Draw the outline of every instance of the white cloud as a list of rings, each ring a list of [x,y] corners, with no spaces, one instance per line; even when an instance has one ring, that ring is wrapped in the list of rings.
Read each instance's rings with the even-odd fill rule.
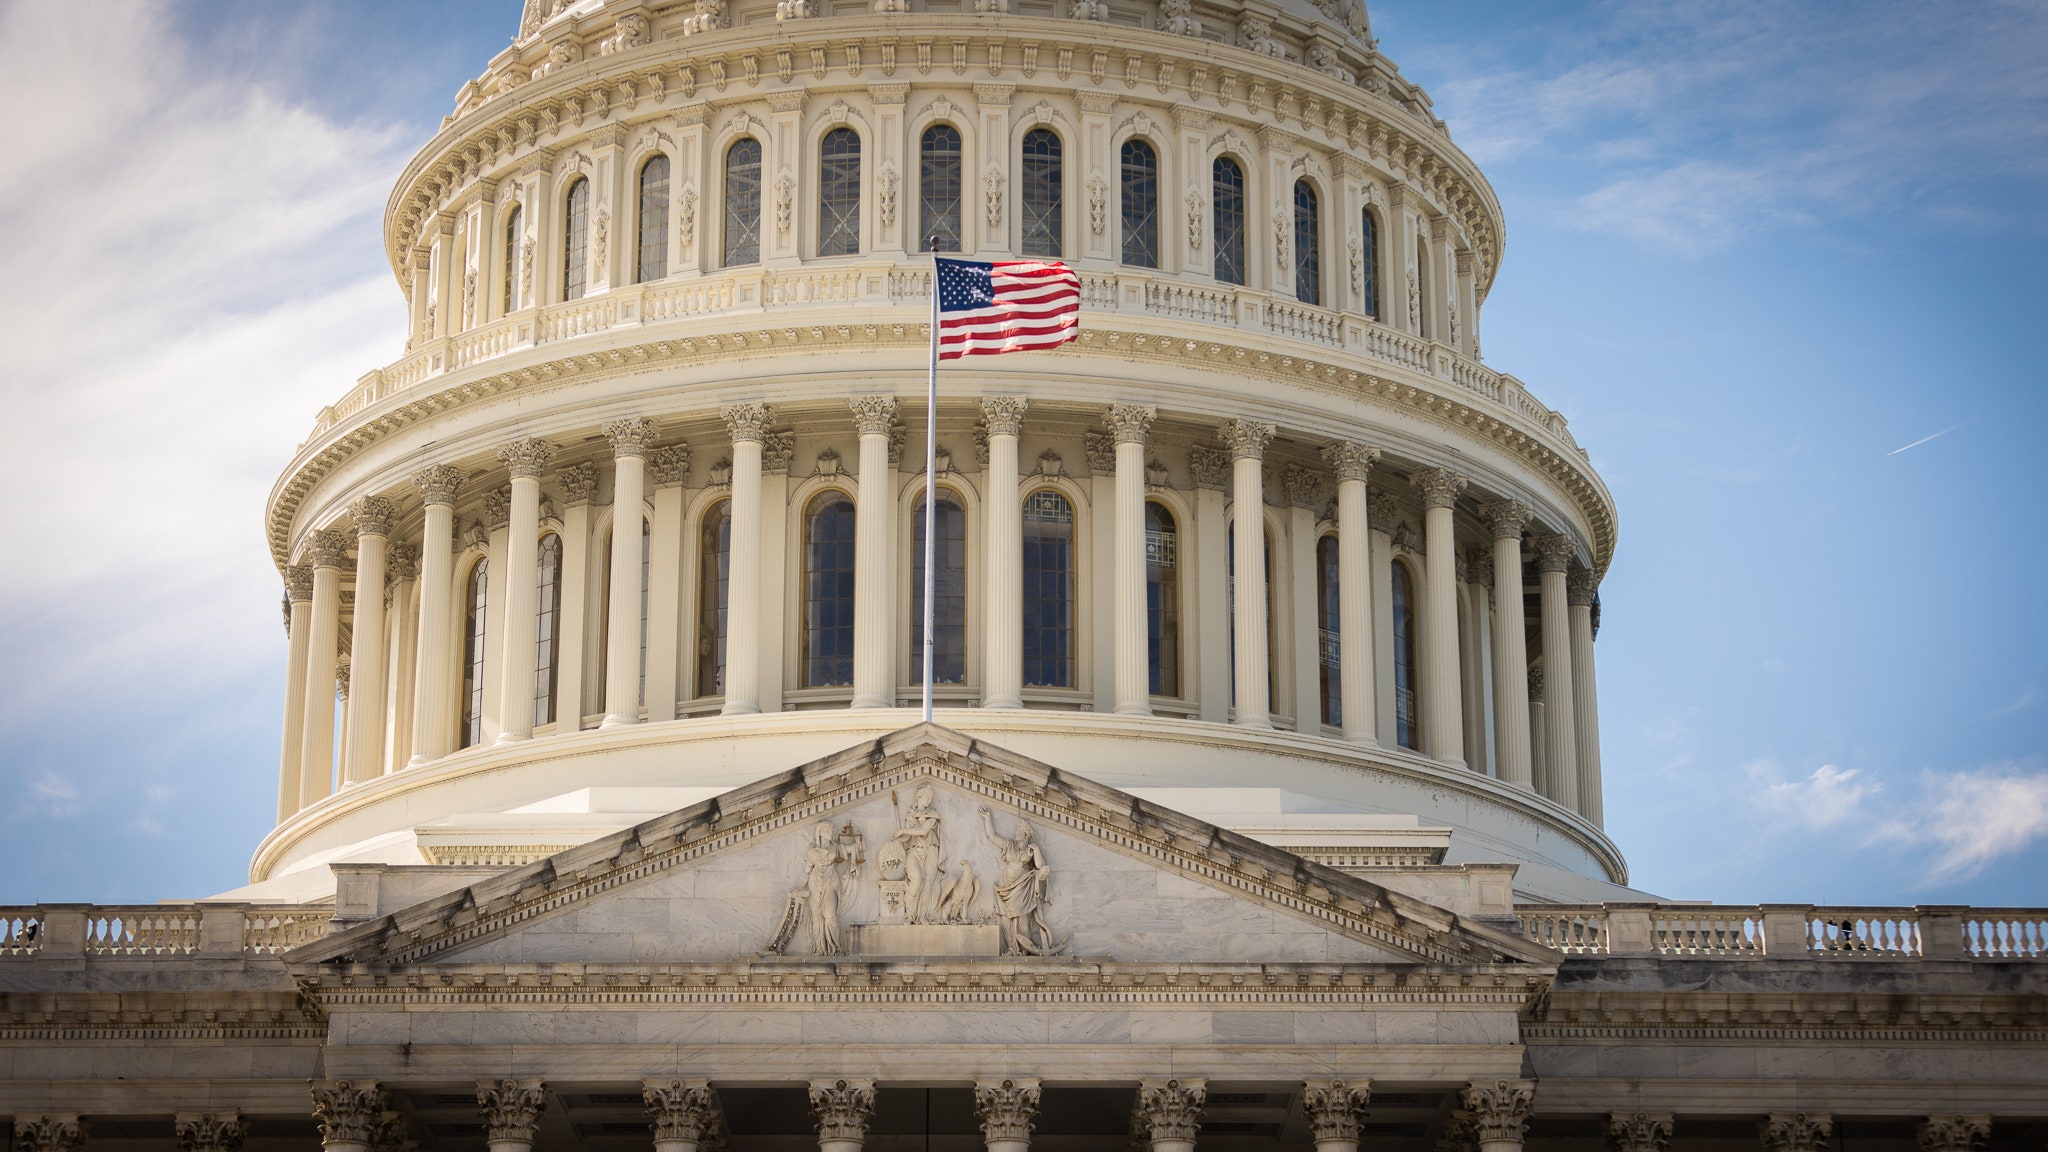
[[[75,813],[80,808],[80,792],[68,779],[46,770],[28,785],[28,802],[19,815],[61,818]]]
[[[1924,843],[1932,853],[1933,880],[1957,880],[1974,876],[1990,863],[2023,850],[2048,835],[2048,772],[2016,763],[2002,763],[1971,771],[1929,774],[1925,782],[1928,804],[1909,813],[1899,826],[1886,829],[1886,837]]]
[[[1796,823],[1810,830],[1827,829],[1864,815],[1866,802],[1882,791],[1882,786],[1865,775],[1861,769],[1822,765],[1805,778],[1789,781],[1782,779],[1776,767],[1767,760],[1748,765],[1749,776],[1763,785],[1755,798],[1768,815]]]

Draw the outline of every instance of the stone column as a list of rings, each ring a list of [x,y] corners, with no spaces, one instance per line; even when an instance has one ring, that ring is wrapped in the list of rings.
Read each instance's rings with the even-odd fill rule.
[[[421,600],[412,763],[417,764],[443,757],[453,748],[455,685],[451,683],[456,641],[453,614],[453,504],[464,474],[448,465],[436,465],[417,472],[411,479],[425,501],[424,523],[420,562]]]
[[[553,445],[536,438],[523,438],[499,449],[498,458],[507,466],[511,483],[510,519],[506,551],[506,571],[501,585],[505,590],[505,643],[500,682],[500,730],[495,743],[508,744],[530,739],[534,725],[537,652],[537,620],[540,475],[556,453]]]
[[[1202,1080],[1141,1081],[1133,1127],[1135,1136],[1141,1141],[1149,1141],[1151,1152],[1193,1152],[1206,1098],[1206,1082]]]
[[[1373,747],[1378,743],[1374,665],[1372,584],[1370,561],[1367,481],[1379,450],[1358,443],[1342,442],[1325,446],[1322,455],[1338,477],[1339,653],[1341,729],[1344,740]]]
[[[1546,762],[1547,744],[1545,733],[1545,682],[1541,666],[1532,666],[1528,674],[1531,757],[1533,789],[1540,795],[1548,797],[1552,791]]]
[[[1464,767],[1456,588],[1456,551],[1453,514],[1456,498],[1465,486],[1466,477],[1439,467],[1414,478],[1426,510],[1425,538],[1427,577],[1423,639],[1427,649],[1422,661],[1426,682],[1421,704],[1424,752],[1441,763]]]
[[[1115,445],[1114,558],[1113,631],[1115,714],[1150,716],[1148,619],[1146,589],[1145,483],[1145,436],[1157,413],[1153,406],[1120,404],[1109,406],[1104,419]]]
[[[1265,573],[1265,546],[1262,456],[1276,432],[1275,425],[1239,419],[1224,426],[1219,433],[1233,458],[1232,523],[1234,529],[1233,564],[1234,589],[1233,634],[1235,649],[1235,723],[1245,727],[1270,728]]]
[[[352,736],[351,701],[351,665],[343,653],[337,651],[337,663],[335,669],[335,686],[336,704],[339,714],[336,727],[341,736],[336,760],[345,770],[350,762],[350,744]],[[344,779],[344,785],[350,782]]]
[[[888,483],[890,433],[897,406],[895,397],[881,395],[854,397],[849,402],[860,439],[856,531],[855,623],[852,708],[886,708],[894,705],[894,674],[893,583],[890,579],[894,496]]]
[[[476,1088],[479,1110],[486,1127],[489,1152],[529,1152],[534,1142],[540,1117],[545,1107],[545,1089],[541,1081],[505,1079],[494,1081],[477,1081]]]
[[[307,673],[308,638],[311,626],[314,571],[307,566],[288,566],[284,572],[289,607],[288,626],[287,681],[281,751],[277,822],[281,823],[299,811],[306,702],[305,686]]]
[[[419,549],[412,544],[392,545],[387,562],[388,599],[395,614],[390,621],[387,666],[388,701],[385,729],[385,751],[380,770],[387,774],[404,767],[411,757],[417,699],[416,690],[419,615],[410,608],[419,572]]]
[[[1489,592],[1492,578],[1490,549],[1470,547],[1461,550],[1459,572],[1460,592],[1469,608],[1461,651],[1462,694],[1467,706],[1464,722],[1466,760],[1469,768],[1482,775],[1495,775],[1491,745],[1490,636]]]
[[[726,687],[722,715],[749,714],[760,712],[762,609],[762,482],[763,448],[772,415],[766,404],[750,403],[725,407],[721,413],[732,438],[732,457],[727,619],[728,637]]]
[[[1286,597],[1275,597],[1280,626],[1275,628],[1275,659],[1282,674],[1276,675],[1274,710],[1283,715],[1292,714],[1295,732],[1321,734],[1323,709],[1321,675],[1323,657],[1318,593],[1320,574],[1317,564],[1318,520],[1327,503],[1321,475],[1314,468],[1288,464],[1279,474],[1286,510]]]
[[[1519,501],[1509,499],[1490,502],[1480,509],[1494,537],[1493,637],[1497,775],[1502,781],[1528,788],[1534,785],[1528,674],[1524,620],[1520,538],[1532,511]]]
[[[981,405],[987,430],[989,456],[986,471],[984,575],[985,603],[983,697],[985,708],[1010,709],[1022,708],[1022,552],[1019,483],[1019,438],[1027,401],[1023,396],[983,397]]]
[[[561,589],[562,616],[558,622],[557,733],[580,731],[585,709],[587,607],[589,594],[590,505],[599,479],[594,464],[584,463],[557,470],[558,495],[562,502],[563,534]]]
[[[1991,1117],[1987,1115],[1941,1115],[1928,1117],[1915,1129],[1921,1152],[1982,1152],[1990,1135]]]
[[[180,1152],[236,1152],[244,1142],[246,1127],[240,1112],[230,1111],[209,1113],[181,1112],[174,1114],[174,1134]]]
[[[1398,500],[1385,491],[1369,491],[1367,495],[1368,562],[1371,567],[1372,646],[1375,690],[1374,711],[1377,727],[1385,747],[1399,746],[1399,732],[1392,591],[1393,559],[1392,532],[1401,519]]]
[[[352,693],[359,706],[351,708],[348,735],[349,754],[343,770],[345,784],[359,784],[379,776],[379,756],[383,743],[381,736],[385,630],[384,595],[388,533],[397,508],[388,500],[370,495],[350,505],[356,523],[358,552],[356,568],[352,640],[349,660],[353,676]]]
[[[819,1136],[820,1152],[860,1152],[874,1107],[874,1086],[872,1080],[829,1080],[812,1081],[809,1086],[809,1102]]]
[[[1608,1141],[1613,1152],[1666,1152],[1673,1130],[1672,1113],[1609,1113],[1608,1118]]]
[[[14,1142],[22,1152],[77,1152],[86,1142],[85,1130],[78,1115],[74,1113],[52,1113],[48,1114],[17,1114],[14,1118]]]
[[[338,652],[340,585],[341,568],[346,562],[347,537],[342,533],[324,530],[313,534],[308,557],[314,572],[305,682],[304,727],[299,796],[301,810],[325,798],[333,792],[335,717],[335,671],[339,661]]]
[[[1567,601],[1567,575],[1575,550],[1570,538],[1562,534],[1545,534],[1534,539],[1539,577],[1541,634],[1543,647],[1546,686],[1544,762],[1546,766],[1550,798],[1566,808],[1579,811],[1576,717],[1569,612]]]
[[[646,455],[656,430],[653,421],[640,417],[630,417],[609,422],[603,430],[613,446],[615,474],[610,565],[604,728],[610,728],[639,723],[641,544]]]
[[[1470,1117],[1479,1152],[1520,1152],[1533,1099],[1535,1081],[1526,1079],[1468,1083],[1463,1095],[1463,1104]]]
[[[1334,1080],[1325,1082],[1311,1081],[1303,1085],[1303,1108],[1310,1121],[1317,1152],[1358,1152],[1360,1124],[1370,1101],[1370,1082]]]
[[[999,1081],[978,1081],[974,1087],[975,1113],[981,1124],[987,1152],[1027,1152],[1040,1105],[1041,1091],[1038,1079],[1007,1079]]]
[[[684,488],[692,458],[688,444],[676,444],[654,450],[648,459],[654,485],[650,545],[646,702],[650,721],[674,720],[678,693],[682,536]]]
[[[1833,1117],[1827,1114],[1772,1113],[1759,1125],[1759,1135],[1765,1152],[1827,1152],[1831,1144]]]
[[[706,1080],[648,1080],[643,1082],[643,1099],[652,1129],[655,1152],[697,1152],[699,1146],[714,1136],[715,1111],[713,1094]]]
[[[1183,610],[1183,685],[1199,700],[1201,720],[1219,723],[1228,722],[1232,674],[1228,657],[1228,641],[1232,626],[1226,583],[1228,529],[1225,497],[1230,477],[1230,459],[1222,449],[1202,443],[1189,448],[1186,461],[1195,486],[1193,524],[1193,564],[1182,569],[1193,579],[1192,611]]]
[[[375,1133],[387,1109],[385,1093],[375,1081],[316,1081],[311,1087],[313,1110],[325,1152],[370,1152]]]
[[[1581,569],[1570,573],[1567,578],[1567,597],[1570,615],[1573,695],[1577,749],[1579,811],[1596,826],[1604,825],[1603,785],[1601,764],[1592,614],[1598,586],[1597,576],[1592,571]]]

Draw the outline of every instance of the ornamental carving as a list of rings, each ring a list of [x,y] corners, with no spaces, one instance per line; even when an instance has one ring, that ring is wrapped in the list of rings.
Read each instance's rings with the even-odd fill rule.
[[[610,442],[615,457],[644,457],[656,433],[656,425],[652,420],[642,417],[628,417],[609,422],[604,425],[603,432]]]
[[[376,496],[365,496],[351,503],[349,509],[355,521],[357,534],[361,536],[387,536],[398,510],[391,500]]]
[[[1360,443],[1344,441],[1327,444],[1320,450],[1323,459],[1336,475],[1339,481],[1366,481],[1379,456],[1379,450]]]
[[[1318,41],[1309,46],[1308,53],[1310,66],[1320,73],[1334,78],[1347,85],[1355,82],[1355,74],[1343,67],[1333,46]]]
[[[768,405],[761,403],[742,403],[721,408],[721,415],[734,442],[761,442],[767,433],[771,418],[771,412]]]
[[[815,13],[810,0],[778,0],[775,19],[779,22],[809,18]]]
[[[1115,444],[1129,443],[1143,444],[1150,426],[1156,417],[1157,411],[1153,406],[1120,404],[1109,406],[1104,417],[1104,422]]]
[[[408,544],[392,545],[387,557],[387,585],[394,584],[416,579],[418,575],[419,547]]]
[[[1206,1084],[1202,1081],[1169,1080],[1163,1083],[1147,1082],[1140,1085],[1136,1109],[1136,1127],[1152,1141],[1193,1141],[1197,1136],[1206,1099]]]
[[[1988,1115],[1967,1116],[1961,1115],[1928,1116],[1917,1128],[1916,1133],[1921,1152],[1981,1152],[1990,1135],[1991,1119]]]
[[[982,398],[981,404],[987,435],[993,436],[997,435],[1020,436],[1024,415],[1028,407],[1027,398],[1020,396],[995,396]]]
[[[1567,573],[1567,601],[1569,605],[1590,607],[1596,602],[1599,581],[1596,573],[1588,569],[1578,569]]]
[[[1034,1128],[1041,1101],[1041,1088],[1036,1080],[1015,1081],[1006,1079],[998,1083],[976,1084],[974,1088],[975,1114],[980,1121],[985,1140],[992,1144],[997,1141],[1027,1142]]]
[[[1327,1141],[1356,1142],[1359,1138],[1360,1124],[1370,1100],[1369,1083],[1348,1083],[1342,1080],[1332,1080],[1327,1082],[1306,1082],[1303,1088],[1303,1110],[1311,1122],[1313,1138],[1318,1144]]]
[[[850,823],[839,829],[825,819],[804,833],[812,839],[803,856],[803,873],[799,885],[788,893],[783,917],[766,951],[772,954],[788,954],[799,929],[804,929],[809,954],[824,956],[844,955],[843,931],[845,906],[853,896],[864,860],[864,840]]]
[[[835,449],[827,446],[817,454],[813,475],[828,477],[840,475],[843,470],[841,454]]]
[[[1184,197],[1188,245],[1191,254],[1198,255],[1202,250],[1204,203],[1201,193],[1193,186],[1186,190]]]
[[[855,427],[861,436],[878,435],[886,436],[890,434],[897,408],[896,397],[884,395],[855,396],[849,399],[849,406],[854,416]]]
[[[885,229],[893,228],[895,221],[897,202],[897,193],[900,180],[894,161],[889,161],[882,165],[877,175],[878,207],[881,227]]]
[[[1479,516],[1489,527],[1495,540],[1519,540],[1527,524],[1533,515],[1533,510],[1527,505],[1515,499],[1501,499],[1482,504],[1479,509]]]
[[[608,206],[600,203],[594,218],[592,229],[592,267],[594,271],[594,278],[602,278],[607,264],[608,239],[610,214]]]
[[[541,1081],[504,1079],[496,1081],[479,1081],[476,1086],[479,1111],[487,1129],[487,1138],[494,1145],[503,1142],[532,1144],[545,1105],[545,1092]]]
[[[338,660],[335,670],[335,683],[336,691],[340,699],[345,701],[349,698],[351,685],[351,664],[344,654],[338,653],[342,658]]]
[[[983,172],[983,182],[985,201],[985,214],[988,226],[992,229],[1000,229],[1003,222],[1003,206],[1005,175],[1003,167],[997,163],[991,163]]]
[[[314,575],[310,566],[289,565],[285,568],[284,577],[288,600],[295,602],[311,601]]]
[[[1536,558],[1536,568],[1539,573],[1559,573],[1568,572],[1577,551],[1570,537],[1560,533],[1546,533],[1533,538],[1532,543]]]
[[[229,1111],[218,1113],[178,1113],[174,1115],[174,1135],[180,1152],[235,1152],[243,1143],[247,1130],[239,1112]]]
[[[23,1152],[75,1152],[84,1144],[85,1132],[82,1122],[76,1114],[44,1114],[15,1117],[14,1126],[15,1142]]]
[[[520,301],[534,301],[533,286],[533,279],[536,242],[530,230],[522,241],[520,251]]]
[[[1390,532],[1400,520],[1400,505],[1398,499],[1388,492],[1381,490],[1369,490],[1367,497],[1368,524],[1371,530]]]
[[[475,311],[477,284],[477,270],[472,266],[465,269],[463,288],[463,314],[462,321],[465,328],[473,326],[475,322]]]
[[[648,457],[648,465],[651,476],[656,486],[661,487],[680,485],[685,482],[691,464],[691,450],[687,443],[679,443],[654,450]]]
[[[1049,900],[1048,887],[1050,870],[1037,843],[1033,827],[1026,820],[1018,820],[1009,839],[996,834],[988,807],[977,808],[985,839],[996,851],[1000,867],[994,885],[997,918],[1001,927],[1003,955],[1049,956],[1065,951],[1066,940],[1056,940],[1044,917],[1044,906]]]
[[[506,528],[509,524],[511,498],[509,489],[494,489],[484,493],[482,499],[482,521],[487,530],[493,532]]]
[[[1760,1127],[1760,1135],[1766,1152],[1825,1152],[1831,1142],[1833,1119],[1831,1115],[1786,1114],[1769,1114]]]
[[[906,447],[907,429],[901,422],[895,422],[890,425],[887,449],[887,461],[892,468],[899,467],[902,463]]]
[[[839,1080],[828,1082],[813,1082],[809,1087],[809,1102],[820,1140],[839,1140],[862,1141],[873,1112],[874,1088],[872,1080]]]
[[[347,534],[333,530],[319,530],[312,534],[309,541],[308,558],[311,565],[316,568],[322,567],[339,568],[346,566],[350,539]]]
[[[1221,449],[1207,445],[1195,445],[1189,449],[1187,459],[1193,482],[1197,488],[1220,490],[1227,486],[1230,471],[1229,458]]]
[[[1270,21],[1260,17],[1248,15],[1240,19],[1237,32],[1237,45],[1252,53],[1284,59],[1284,50],[1272,37],[1272,29]]]
[[[1664,1152],[1668,1145],[1673,1131],[1673,1116],[1668,1113],[1613,1113],[1609,1115],[1607,1136],[1610,1147],[1616,1152]]]
[[[1421,330],[1421,298],[1416,268],[1411,263],[1406,271],[1407,308],[1409,320],[1409,331],[1420,334]]]
[[[1168,487],[1170,480],[1169,472],[1165,464],[1155,457],[1148,460],[1145,466],[1145,476],[1148,487],[1155,488],[1164,488]]]
[[[1492,569],[1492,552],[1484,547],[1473,547],[1462,550],[1459,554],[1460,572],[1465,581],[1479,586],[1475,593],[1483,595],[1483,589],[1491,583]]]
[[[1446,468],[1437,468],[1428,470],[1411,477],[1411,483],[1419,493],[1425,508],[1454,508],[1456,498],[1466,485],[1467,478]]]
[[[1200,36],[1202,27],[1201,22],[1192,15],[1192,0],[1160,0],[1159,13],[1162,26],[1169,34],[1185,36]]]
[[[1482,1145],[1493,1142],[1522,1143],[1530,1108],[1533,1102],[1534,1080],[1500,1080],[1490,1083],[1473,1083],[1468,1085],[1463,1094],[1463,1103],[1471,1118],[1477,1140]]]
[[[520,439],[499,448],[497,452],[498,458],[507,468],[512,479],[529,478],[537,480],[555,455],[555,447],[543,439],[529,437]]]
[[[685,183],[677,200],[680,242],[686,251],[694,243],[698,204],[698,193],[694,182]]]
[[[615,21],[613,34],[599,41],[598,50],[599,55],[606,55],[645,45],[651,42],[646,18],[638,14],[626,14]]]
[[[594,496],[598,480],[597,470],[593,464],[586,462],[558,470],[556,477],[557,483],[564,507],[574,507],[588,505]]]
[[[1291,463],[1281,471],[1281,486],[1288,503],[1294,507],[1315,510],[1323,503],[1323,487],[1321,475],[1312,469]]]
[[[786,473],[793,461],[795,446],[795,433],[789,430],[767,432],[762,441],[763,447],[762,468],[766,473]]]
[[[701,1144],[714,1127],[715,1101],[712,1091],[704,1081],[667,1080],[643,1082],[643,1099],[656,1143],[677,1141]]]
[[[1363,259],[1362,240],[1358,232],[1354,230],[1350,233],[1346,244],[1347,258],[1351,281],[1352,291],[1363,293]]]
[[[1275,248],[1276,264],[1281,273],[1286,273],[1289,269],[1289,241],[1291,237],[1291,218],[1285,209],[1276,207],[1272,219]]]
[[[1108,6],[1105,0],[1070,0],[1068,15],[1070,19],[1101,22],[1108,20]]]
[[[378,1124],[387,1109],[384,1090],[375,1081],[340,1081],[316,1082],[311,1087],[314,1117],[319,1127],[322,1143],[330,1145],[340,1143],[367,1144],[372,1142]]]
[[[573,40],[563,40],[552,45],[549,50],[548,58],[531,72],[531,79],[538,80],[580,61],[583,55],[581,46]]]
[[[1087,187],[1089,216],[1091,232],[1098,237],[1104,235],[1106,228],[1107,185],[1100,172],[1096,171],[1091,174]]]
[[[1111,434],[1103,431],[1090,430],[1083,433],[1083,448],[1091,473],[1106,474],[1113,472],[1115,465],[1115,441]]]
[[[1239,419],[1224,424],[1218,431],[1219,439],[1226,445],[1234,459],[1261,459],[1264,451],[1277,432],[1275,424]]]
[[[791,228],[793,216],[793,199],[796,183],[794,176],[788,169],[784,169],[777,178],[775,186],[775,216],[778,235],[786,235]]]

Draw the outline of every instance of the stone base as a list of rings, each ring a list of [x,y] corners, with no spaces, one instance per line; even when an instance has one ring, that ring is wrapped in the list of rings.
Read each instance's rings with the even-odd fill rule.
[[[862,956],[940,957],[994,957],[1000,955],[1000,930],[996,924],[851,924],[852,954]]]

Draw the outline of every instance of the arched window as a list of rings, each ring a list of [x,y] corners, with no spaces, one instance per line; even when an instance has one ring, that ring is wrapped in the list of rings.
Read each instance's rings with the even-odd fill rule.
[[[1416,619],[1413,578],[1407,565],[1397,559],[1392,566],[1392,622],[1394,645],[1395,714],[1397,743],[1402,747],[1419,750],[1419,716],[1416,691],[1418,668],[1416,656]]]
[[[485,687],[485,663],[488,598],[488,558],[478,560],[470,570],[465,599],[464,637],[465,641],[461,702],[461,747],[480,745],[483,737],[483,695]]]
[[[744,138],[731,145],[726,154],[723,197],[724,209],[723,264],[729,266],[757,263],[760,258],[762,151],[760,143],[752,138]]]
[[[1215,254],[1214,275],[1219,282],[1241,285],[1246,284],[1245,233],[1245,177],[1241,167],[1234,159],[1219,157],[1212,166],[1212,201],[1211,208]]]
[[[1159,266],[1158,188],[1159,168],[1156,152],[1147,142],[1135,139],[1124,142],[1121,152],[1122,262],[1134,266],[1154,268]]]
[[[515,204],[507,217],[503,238],[503,277],[502,306],[505,313],[513,312],[523,305],[518,262],[518,249],[522,220],[522,208]]]
[[[859,227],[860,205],[860,138],[852,128],[838,127],[827,133],[820,144],[819,193],[819,256],[858,254],[860,250]]]
[[[1383,319],[1380,303],[1379,270],[1379,242],[1377,220],[1370,208],[1362,211],[1361,230],[1362,246],[1361,257],[1363,310],[1375,319]]]
[[[668,238],[667,215],[670,175],[670,161],[665,155],[657,154],[644,164],[640,172],[636,284],[662,279],[668,274]]]
[[[584,295],[588,257],[588,225],[590,186],[588,179],[578,177],[571,186],[564,205],[564,256],[562,286],[562,296],[565,301],[579,299]]]
[[[1170,510],[1155,501],[1146,504],[1146,577],[1149,692],[1154,695],[1173,697],[1182,695],[1180,661],[1180,611],[1177,563],[1178,547],[1176,522]]]
[[[961,135],[957,129],[948,124],[934,124],[926,129],[920,140],[920,229],[917,241],[917,251],[957,252],[961,250],[963,180],[963,156]]]
[[[1310,304],[1321,304],[1320,253],[1320,219],[1318,194],[1307,179],[1296,180],[1294,191],[1295,288],[1299,301]]]
[[[700,527],[696,669],[696,695],[715,696],[725,694],[725,674],[728,637],[727,620],[729,593],[731,517],[729,501],[721,501],[705,513]]]
[[[803,639],[804,686],[811,687],[851,685],[854,643],[855,549],[856,508],[845,493],[831,489],[813,498],[805,515],[805,587]]]
[[[1341,631],[1338,541],[1334,535],[1324,535],[1318,540],[1316,551],[1317,581],[1317,611],[1319,630],[1319,661],[1321,697],[1321,719],[1324,724],[1342,725],[1340,653]]]
[[[1074,519],[1072,505],[1057,490],[1041,489],[1026,497],[1023,513],[1023,647],[1024,681],[1029,686],[1074,687]]]
[[[956,684],[965,683],[966,591],[966,514],[955,494],[941,488],[935,510],[934,584],[937,590],[933,606],[933,684]],[[911,683],[923,684],[925,519],[923,498],[919,496],[913,512],[911,638]]]
[[[557,719],[558,645],[561,615],[561,577],[562,543],[558,534],[548,533],[542,537],[537,554],[538,576],[536,610],[536,647],[534,713],[533,722],[536,726],[552,723]]]
[[[1020,178],[1021,196],[1021,252],[1024,256],[1058,258],[1063,255],[1063,188],[1062,141],[1050,128],[1036,128],[1026,133],[1023,140]]]
[[[1414,244],[1417,256],[1416,267],[1417,298],[1419,302],[1417,335],[1427,339],[1434,337],[1434,322],[1431,305],[1432,264],[1429,238],[1419,233]]]

